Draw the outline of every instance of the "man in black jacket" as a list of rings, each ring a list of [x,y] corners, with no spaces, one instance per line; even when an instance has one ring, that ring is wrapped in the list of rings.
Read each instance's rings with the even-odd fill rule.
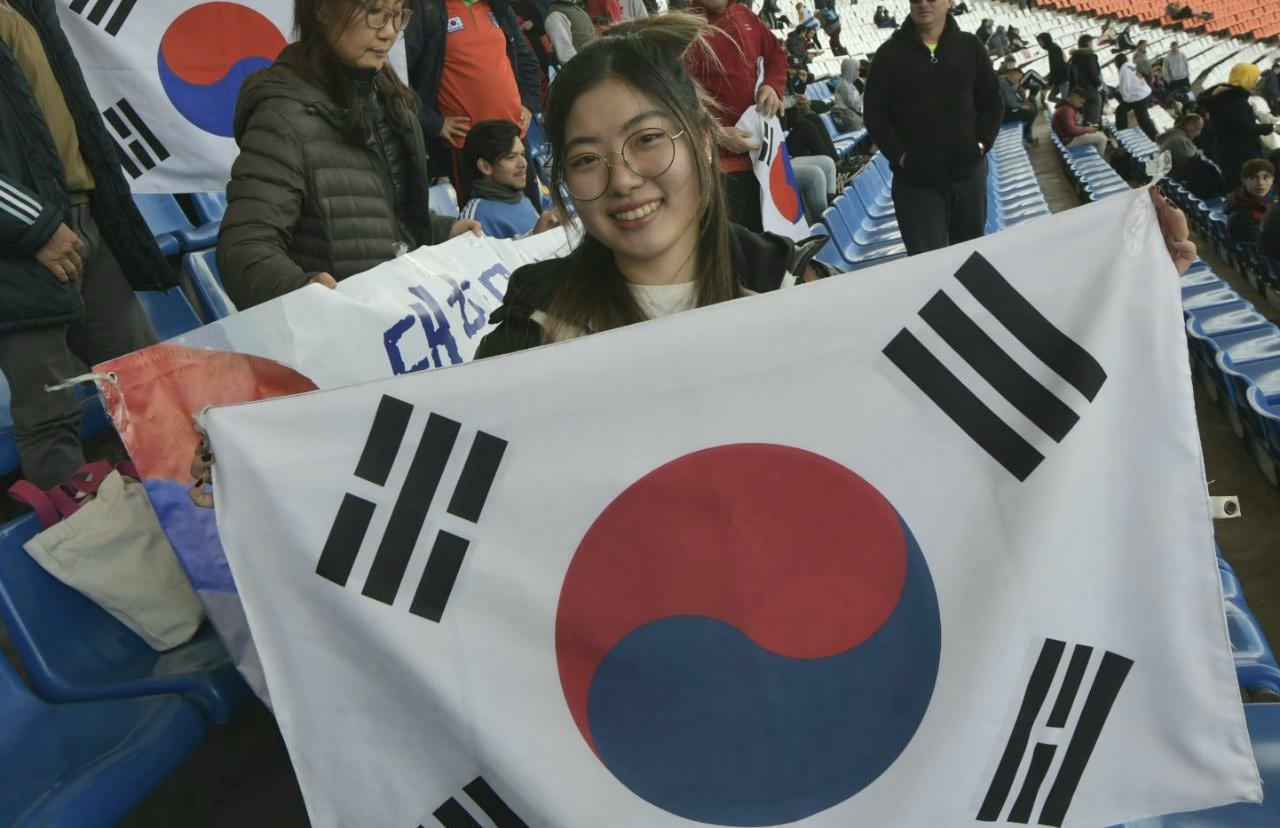
[[[536,60],[521,32],[519,23],[507,0],[427,0],[412,18],[405,35],[409,80],[420,100],[419,118],[429,142],[448,151],[450,178],[460,188],[461,150],[470,125],[492,119],[513,120],[526,129],[533,113],[541,111],[541,74]],[[497,54],[503,50],[499,39],[505,39],[505,64]],[[504,78],[493,75],[510,71]],[[468,197],[459,189],[460,199]]]
[[[981,236],[986,224],[986,156],[1000,128],[1003,112],[997,78],[986,52],[975,36],[962,31],[948,12],[951,0],[913,0],[907,21],[879,48],[872,62],[864,96],[864,122],[876,144],[889,160],[894,173],[892,189],[897,218],[908,253],[912,255]]]
[[[1093,38],[1089,35],[1083,35],[1078,38],[1077,47],[1071,51],[1068,73],[1071,87],[1085,90],[1089,93],[1082,110],[1083,118],[1089,125],[1101,126],[1102,108],[1101,90],[1103,86],[1103,78],[1098,58],[1093,49]]]
[[[83,372],[71,352],[92,365],[154,343],[156,335],[132,290],[163,289],[174,283],[171,271],[133,202],[108,135],[51,2],[39,0],[0,0],[0,367],[12,390],[11,413],[25,477],[44,489],[63,481],[85,460],[78,438],[80,410],[71,391],[45,392],[44,387]]]

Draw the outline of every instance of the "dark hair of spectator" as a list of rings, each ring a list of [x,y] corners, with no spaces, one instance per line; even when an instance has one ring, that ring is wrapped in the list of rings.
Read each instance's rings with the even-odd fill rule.
[[[351,113],[351,123],[355,138],[362,141],[368,136],[371,126],[366,99],[360,94],[359,84],[345,73],[332,47],[335,42],[349,26],[366,26],[364,18],[369,6],[357,0],[294,0],[295,33],[301,48],[302,64],[299,68],[303,78],[323,90],[337,104]],[[387,78],[412,113],[417,111],[417,95],[398,77],[388,60],[378,72]],[[341,25],[325,24],[325,19],[346,22]]]
[[[701,191],[696,247],[698,288],[696,305],[700,307],[734,298],[742,293],[732,263],[729,217],[717,167],[716,124],[710,112],[714,106],[686,70],[683,62],[687,52],[695,59],[718,62],[703,40],[708,25],[703,17],[684,13],[670,13],[614,25],[588,44],[561,71],[551,88],[546,114],[553,155],[553,196],[562,214],[566,213],[560,188],[567,120],[577,98],[599,84],[612,79],[631,86],[667,110],[679,129],[686,133],[682,141],[695,164]],[[616,265],[612,252],[588,233],[568,259],[568,274],[547,312],[551,322],[544,336],[548,342],[565,338],[572,330],[598,332],[646,319]]]
[[[1094,38],[1088,34],[1079,36],[1077,43],[1078,48],[1090,48]]]
[[[1203,125],[1204,120],[1201,115],[1194,113],[1188,113],[1178,118],[1175,124],[1175,128],[1184,129],[1190,125],[1198,123]]]
[[[495,164],[498,158],[510,152],[515,141],[520,135],[520,126],[512,121],[500,119],[480,121],[468,131],[462,151],[462,189],[468,193],[471,189],[471,184],[485,175],[478,169],[478,161],[482,159],[491,164]]]
[[[1125,54],[1120,54],[1115,56],[1114,62],[1117,67],[1123,66],[1127,62],[1127,58]]]
[[[1264,173],[1274,177],[1276,168],[1270,161],[1264,159],[1257,158],[1248,160],[1242,167],[1241,172],[1241,181],[1259,174]]]

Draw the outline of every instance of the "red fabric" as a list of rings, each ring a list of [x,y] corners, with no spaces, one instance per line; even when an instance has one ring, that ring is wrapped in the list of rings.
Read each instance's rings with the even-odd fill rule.
[[[1080,124],[1080,113],[1069,105],[1061,104],[1055,110],[1052,120],[1052,128],[1065,145],[1079,135],[1086,134],[1086,129]]]
[[[507,43],[506,38],[486,0],[476,0],[469,6],[462,0],[446,0],[447,29],[444,66],[437,95],[437,108],[442,116],[466,116],[472,126],[484,120],[497,119],[521,123],[521,100],[514,73],[508,70]],[[462,145],[445,142],[460,149]]]
[[[587,0],[586,11],[593,21],[598,21],[603,18],[610,24],[622,22],[622,13],[619,0]]]
[[[732,3],[719,11],[706,10],[696,1],[692,7],[704,13],[713,27],[707,33],[706,42],[720,65],[705,54],[697,54],[693,49],[686,57],[686,68],[721,108],[714,115],[723,126],[733,126],[745,110],[754,105],[758,58],[764,57],[765,73],[764,81],[777,92],[780,98],[784,95],[787,75],[787,58],[779,42],[766,25],[747,7],[738,3]],[[723,173],[752,170],[748,155],[729,155],[722,152],[720,156],[720,168]]]

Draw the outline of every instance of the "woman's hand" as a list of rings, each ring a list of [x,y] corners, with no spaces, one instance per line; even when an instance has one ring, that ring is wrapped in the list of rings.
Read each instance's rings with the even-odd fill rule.
[[[453,224],[449,233],[449,238],[451,239],[469,231],[478,236],[483,236],[483,231],[482,226],[478,221],[471,219],[460,219]]]
[[[722,149],[731,154],[747,154],[758,148],[760,144],[751,142],[752,133],[735,127],[725,127],[720,130],[717,141]]]
[[[774,89],[767,84],[762,84],[755,97],[755,101],[758,112],[765,117],[781,117],[783,113],[783,103]]]
[[[337,283],[333,276],[326,272],[321,272],[312,277],[309,281],[309,284],[317,284],[330,289],[336,289]]]
[[[554,209],[549,209],[540,215],[532,230],[532,234],[537,234],[553,228],[557,227],[561,224],[558,212]]]
[[[195,482],[188,492],[189,498],[198,506],[204,508],[214,508],[214,497],[211,488],[212,483],[213,457],[207,435],[197,426],[193,426],[200,436],[200,440],[195,449],[191,466],[191,475]]]
[[[1186,272],[1197,257],[1197,247],[1189,238],[1189,227],[1185,214],[1166,199],[1153,187],[1150,193],[1165,244],[1175,268],[1180,276]]]
[[[447,116],[443,120],[440,137],[458,146],[462,146],[470,127],[470,120],[464,116]]]

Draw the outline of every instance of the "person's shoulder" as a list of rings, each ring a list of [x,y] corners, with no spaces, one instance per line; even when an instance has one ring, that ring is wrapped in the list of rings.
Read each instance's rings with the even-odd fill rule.
[[[571,264],[567,257],[557,257],[527,264],[518,268],[511,274],[503,302],[504,308],[517,311],[520,315],[528,316],[538,311],[546,311],[566,278]]]

